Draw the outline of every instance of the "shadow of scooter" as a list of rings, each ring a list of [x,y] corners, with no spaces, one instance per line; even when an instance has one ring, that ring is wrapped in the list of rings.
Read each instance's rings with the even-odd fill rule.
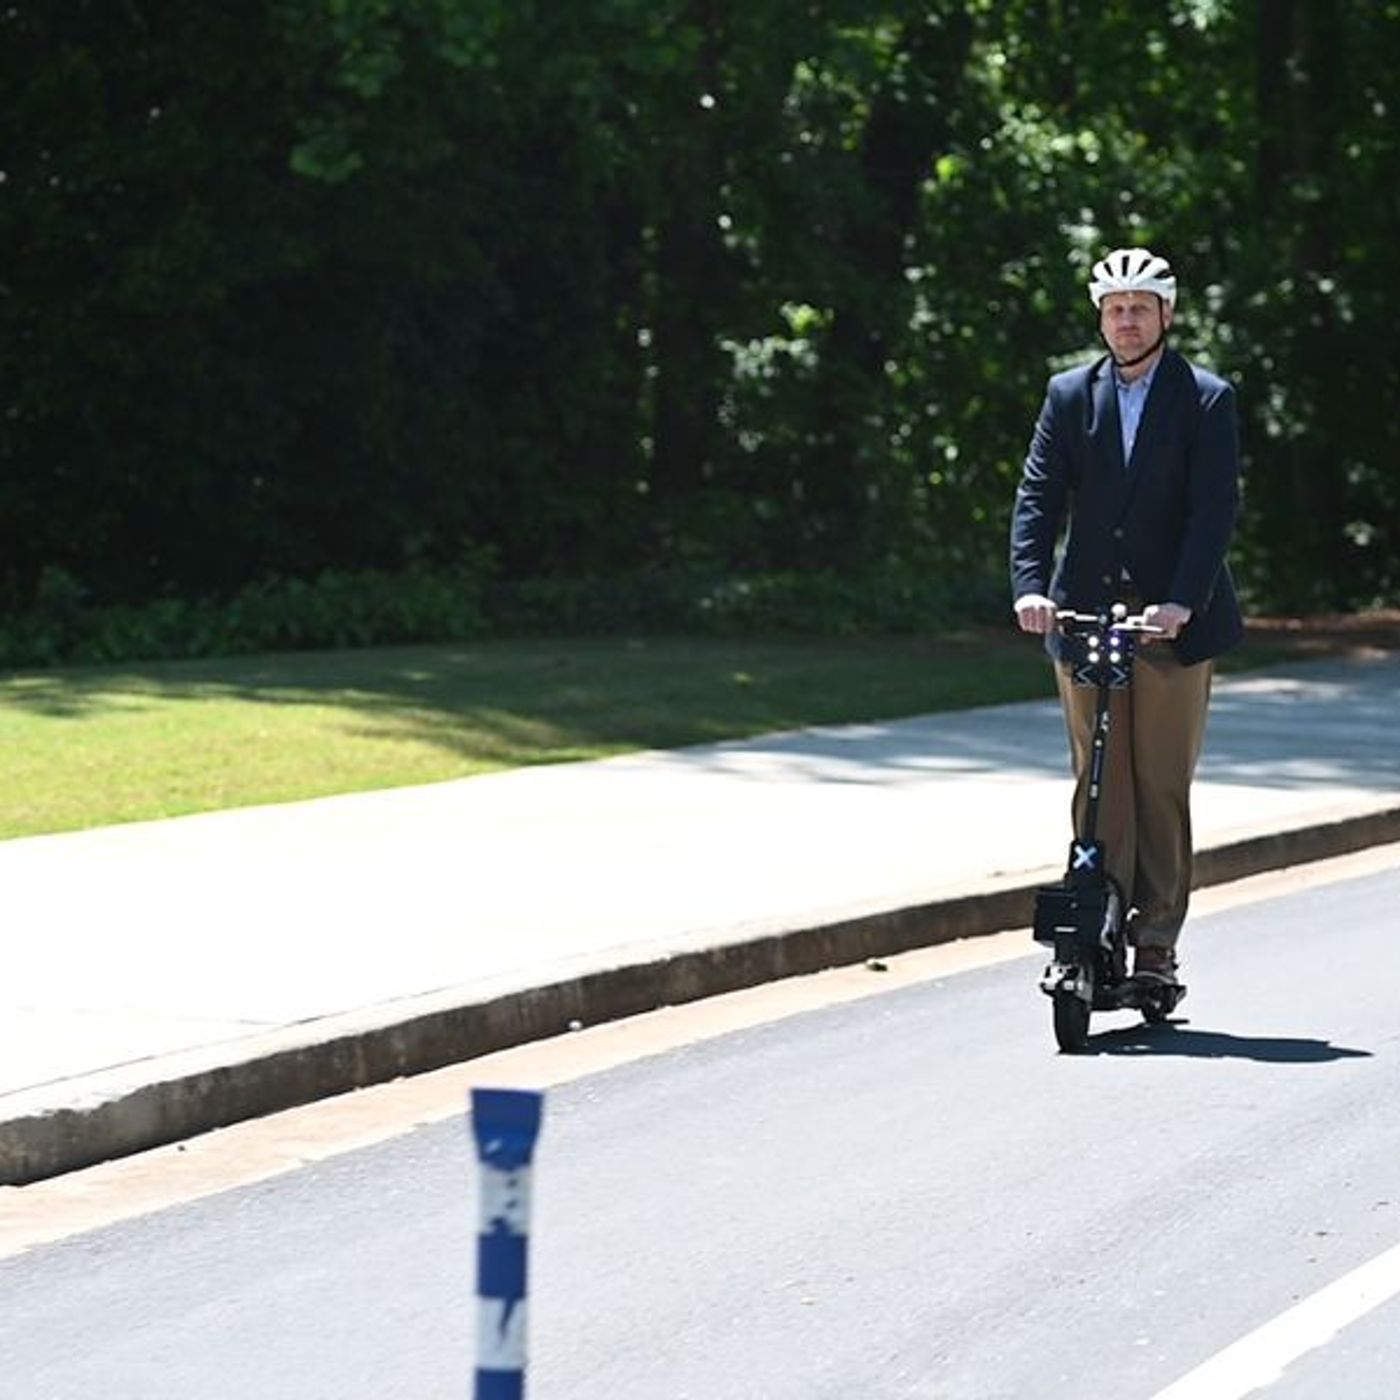
[[[1156,1025],[1141,1024],[1092,1036],[1085,1047],[1089,1054],[1130,1055],[1165,1055],[1212,1059],[1243,1059],[1269,1063],[1319,1063],[1339,1060],[1371,1057],[1371,1052],[1332,1044],[1328,1041],[1307,1038],[1239,1036],[1225,1032],[1182,1028],[1190,1024],[1183,1018],[1175,1018]]]

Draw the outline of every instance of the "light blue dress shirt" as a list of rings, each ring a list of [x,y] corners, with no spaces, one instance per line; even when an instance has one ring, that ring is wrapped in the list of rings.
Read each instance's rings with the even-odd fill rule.
[[[1133,448],[1143,412],[1155,373],[1161,362],[1160,358],[1148,371],[1133,381],[1125,381],[1115,368],[1114,373],[1120,422],[1123,458],[1126,469],[1130,463]],[[1131,584],[1131,576],[1125,567],[1122,572],[1122,578],[1125,584]]]
[[[1133,448],[1152,381],[1160,364],[1160,360],[1148,371],[1132,382],[1124,381],[1116,369],[1114,373],[1121,430],[1123,456],[1125,469],[1130,462]]]

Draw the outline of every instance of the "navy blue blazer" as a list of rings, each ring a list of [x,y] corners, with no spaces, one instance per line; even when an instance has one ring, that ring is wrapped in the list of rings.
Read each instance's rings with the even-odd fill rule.
[[[1236,592],[1225,557],[1239,510],[1239,450],[1233,387],[1168,349],[1157,367],[1127,467],[1123,459],[1121,427],[1111,363],[1107,357],[1051,377],[1016,495],[1011,530],[1011,578],[1014,598],[1037,592],[1061,606],[1089,612],[1122,596],[1125,569],[1146,603],[1183,603],[1193,614],[1173,644],[1182,663],[1192,664],[1220,654],[1242,639],[1243,624]],[[1056,543],[1066,518],[1070,527],[1057,563]],[[1058,635],[1047,641],[1058,656]]]

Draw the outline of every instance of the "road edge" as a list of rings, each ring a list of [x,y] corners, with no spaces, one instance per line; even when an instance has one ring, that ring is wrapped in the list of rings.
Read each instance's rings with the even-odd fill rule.
[[[817,971],[1029,925],[1037,880],[786,930],[766,932],[482,996],[479,989],[436,993],[245,1038],[210,1050],[182,1053],[142,1063],[146,1081],[133,1087],[119,1071],[64,1082],[65,1103],[35,1102],[37,1091],[15,1096],[22,1111],[0,1124],[0,1186],[21,1186],[314,1101],[554,1036],[574,1025],[595,1025]],[[1399,806],[1221,844],[1196,852],[1194,886],[1200,888],[1400,841]]]

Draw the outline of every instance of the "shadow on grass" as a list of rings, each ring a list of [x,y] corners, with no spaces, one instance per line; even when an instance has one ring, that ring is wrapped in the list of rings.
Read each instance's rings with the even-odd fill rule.
[[[809,780],[856,784],[886,781],[891,776],[1063,775],[1067,771],[1064,738],[1045,660],[1034,643],[1004,629],[942,638],[541,640],[301,654],[22,675],[0,680],[0,707],[70,721],[173,702],[235,701],[272,707],[327,706],[340,710],[340,731],[353,737],[424,744],[482,769],[567,761],[641,749],[667,749],[676,763],[743,774],[746,756],[758,750],[770,761],[753,775],[758,782],[778,772]],[[1238,670],[1216,689],[1201,777],[1213,783],[1284,789],[1336,786],[1389,791],[1400,787],[1400,659],[1294,666],[1286,678]],[[743,751],[693,747],[747,738]],[[1046,702],[1033,710],[1009,704],[1030,699]]]
[[[484,747],[501,752],[503,763],[552,762],[596,752],[702,744],[775,731],[953,709],[1049,695],[1050,674],[1037,649],[1018,636],[998,633],[989,640],[894,638],[514,641],[472,645],[388,648],[23,674],[0,679],[0,710],[74,722],[192,703],[231,702],[274,708],[324,706],[341,712],[341,732],[368,738],[427,743],[452,754],[475,755]]]

